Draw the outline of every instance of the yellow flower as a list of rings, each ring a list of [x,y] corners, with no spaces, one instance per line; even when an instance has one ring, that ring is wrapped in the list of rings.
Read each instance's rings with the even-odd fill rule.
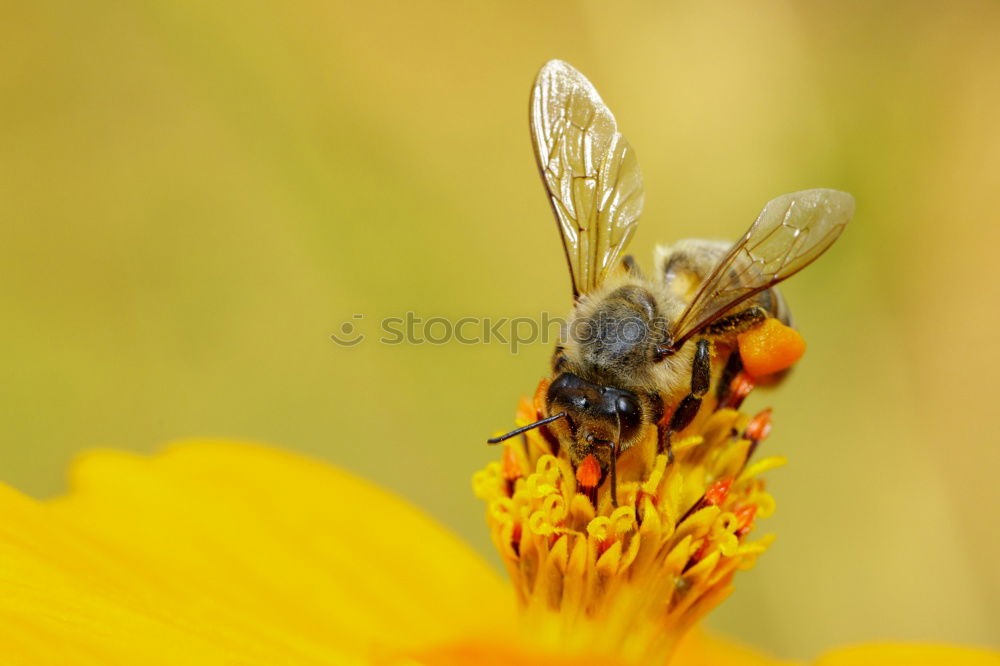
[[[293,664],[406,665],[505,664],[615,664],[609,655],[583,659],[521,633],[508,585],[462,543],[411,506],[372,485],[325,464],[262,446],[235,442],[194,440],[174,444],[153,458],[105,450],[85,455],[72,468],[70,493],[53,501],[38,501],[0,485],[0,663],[14,665]],[[974,650],[887,647],[849,651],[822,659],[822,666],[875,663],[998,664],[998,656]],[[773,664],[749,651],[693,633],[682,642],[671,662],[682,666]],[[742,540],[723,557],[753,557]],[[621,525],[607,524],[607,531],[586,538],[613,539]],[[642,524],[675,509],[661,505],[647,514]],[[640,496],[639,489],[624,481],[621,496]],[[691,442],[680,446],[691,452],[706,445]],[[715,566],[710,578],[727,577]],[[676,618],[684,625],[697,614]],[[476,486],[490,483],[481,473]],[[730,510],[723,502],[712,513]],[[529,476],[514,484],[528,485]]]
[[[735,409],[752,385],[744,374],[735,379],[738,387],[717,410],[715,396],[707,396],[699,416],[673,444],[674,462],[658,450],[657,427],[647,424],[643,441],[623,453],[617,461],[617,497],[612,497],[610,478],[597,485],[601,467],[591,455],[575,471],[545,426],[527,431],[518,439],[508,439],[501,462],[493,463],[474,477],[475,492],[486,501],[492,536],[513,582],[522,612],[522,635],[540,648],[592,659],[598,656],[630,664],[665,664],[687,630],[728,594],[736,569],[748,569],[772,539],[749,540],[756,519],[771,515],[775,506],[759,475],[785,463],[782,457],[769,457],[750,464],[750,457],[769,428],[769,410],[751,420]],[[533,402],[522,401],[517,420],[522,427],[543,417],[547,380],[541,381]]]

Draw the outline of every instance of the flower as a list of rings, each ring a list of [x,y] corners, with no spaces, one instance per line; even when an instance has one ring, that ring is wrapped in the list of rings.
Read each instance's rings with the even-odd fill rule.
[[[698,418],[675,438],[672,463],[658,449],[658,427],[647,424],[644,440],[618,457],[616,497],[607,478],[598,488],[600,465],[591,454],[574,470],[556,439],[541,426],[506,442],[501,462],[491,464],[474,478],[476,493],[487,502],[491,533],[515,588],[522,613],[523,634],[543,648],[577,654],[581,659],[606,658],[629,664],[665,664],[687,630],[729,594],[735,571],[750,568],[772,539],[771,535],[752,542],[749,537],[757,518],[767,518],[775,505],[759,475],[786,462],[780,457],[769,457],[749,465],[750,457],[771,426],[769,409],[752,419],[736,410],[753,383],[741,372],[732,382],[737,389],[707,397]],[[522,401],[517,422],[522,427],[545,417],[544,398],[550,382],[542,380],[532,402]]]
[[[302,664],[444,665],[463,664],[604,664],[611,662],[562,657],[520,639],[508,586],[464,544],[414,508],[373,485],[323,463],[261,445],[215,440],[191,440],[172,444],[153,457],[110,451],[87,453],[73,465],[68,495],[42,502],[0,485],[0,652],[3,664],[21,665]],[[995,655],[979,651],[912,648],[875,648],[825,657],[822,666],[869,663],[918,663],[915,657],[939,659],[929,663],[974,664],[998,663]],[[672,662],[684,666],[771,664],[753,653],[694,633],[682,642]]]

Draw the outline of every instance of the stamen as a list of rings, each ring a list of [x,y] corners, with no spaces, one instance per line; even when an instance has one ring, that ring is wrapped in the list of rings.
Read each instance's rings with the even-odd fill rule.
[[[733,483],[733,478],[725,478],[713,482],[706,491],[704,495],[704,502],[706,506],[718,506],[723,503],[731,488]]]
[[[771,418],[772,412],[772,408],[767,408],[753,417],[747,426],[745,433],[746,437],[755,443],[762,441],[769,435],[772,425]]]
[[[739,508],[735,513],[738,527],[735,534],[739,537],[743,537],[752,529],[752,525],[757,512],[757,505],[751,504]]]
[[[744,436],[750,440],[751,444],[748,450],[746,458],[748,460],[753,456],[760,443],[769,435],[772,425],[771,419],[772,409],[767,408],[753,417],[747,426]]]
[[[756,384],[752,377],[744,371],[740,371],[733,379],[730,385],[730,392],[725,402],[725,406],[734,409],[739,409],[745,399],[753,389]]]

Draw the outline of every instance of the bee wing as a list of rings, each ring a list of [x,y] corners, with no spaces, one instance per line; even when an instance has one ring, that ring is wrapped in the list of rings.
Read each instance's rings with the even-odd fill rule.
[[[542,66],[532,90],[530,112],[531,131],[538,166],[556,216],[573,282],[574,296],[593,290],[616,263],[634,232],[643,206],[643,187],[641,173],[633,150],[619,132],[615,119],[591,83],[577,70],[565,62],[553,60]]]
[[[791,276],[809,264],[829,248],[839,236],[854,213],[854,199],[850,194],[830,189],[814,189],[783,195],[769,202],[743,237],[738,240],[702,283],[691,302],[674,324],[670,335],[676,348],[698,331],[727,313],[734,306]]]

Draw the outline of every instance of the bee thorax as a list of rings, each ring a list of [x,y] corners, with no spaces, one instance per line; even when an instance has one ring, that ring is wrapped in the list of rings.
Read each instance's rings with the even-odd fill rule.
[[[656,346],[665,340],[668,323],[651,291],[642,284],[627,283],[610,288],[580,304],[571,317],[564,346],[569,367],[583,378],[601,385],[624,386],[646,386],[653,380],[651,372],[656,353]]]

